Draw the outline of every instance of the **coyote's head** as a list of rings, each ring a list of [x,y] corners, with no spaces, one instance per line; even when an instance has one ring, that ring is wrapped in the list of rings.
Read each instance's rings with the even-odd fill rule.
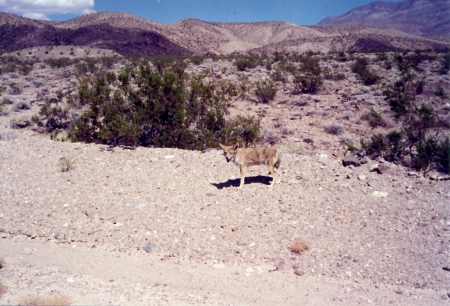
[[[238,145],[232,146],[227,146],[220,144],[219,144],[220,146],[223,150],[224,155],[227,161],[228,162],[229,162],[234,159],[236,154],[236,150],[237,150],[239,146]]]

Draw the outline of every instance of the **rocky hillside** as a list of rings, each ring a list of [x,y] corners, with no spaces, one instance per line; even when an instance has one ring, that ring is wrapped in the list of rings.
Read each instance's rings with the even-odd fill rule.
[[[319,22],[318,25],[335,25],[354,24],[386,29],[391,28],[415,35],[432,36],[450,36],[450,3],[446,0],[409,0],[402,2],[395,3],[389,2],[373,2],[367,5],[356,8],[342,15],[338,16],[328,17]]]
[[[175,44],[159,33],[141,28],[120,27],[114,26],[108,23],[99,23],[95,24],[85,23],[76,23],[79,25],[71,28],[70,23],[63,27],[58,23],[53,23],[36,21],[4,13],[0,13],[0,31],[2,34],[0,37],[0,52],[8,52],[40,46],[88,46],[92,47],[112,50],[123,55],[157,55],[161,54],[170,55],[187,55],[192,53],[181,46]]]
[[[192,19],[185,19],[169,25],[153,22],[130,14],[120,13],[105,13],[91,14],[63,22],[36,21],[0,12],[0,30],[3,34],[0,39],[0,52],[8,52],[40,46],[61,46],[66,45],[95,47],[112,50],[123,55],[145,55],[149,56],[158,54],[173,55],[183,55],[198,53],[228,54],[234,52],[257,51],[272,52],[281,50],[300,52],[311,51],[318,52],[341,51],[352,51],[356,52],[439,49],[444,49],[450,47],[450,41],[446,40],[414,36],[397,30],[376,28],[364,26],[324,26],[306,27],[284,22],[230,23],[215,23]]]

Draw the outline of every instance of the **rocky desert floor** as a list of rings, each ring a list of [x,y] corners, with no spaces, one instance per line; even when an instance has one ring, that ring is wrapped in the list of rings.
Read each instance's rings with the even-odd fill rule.
[[[54,141],[31,126],[18,130],[15,123],[26,120],[36,113],[47,97],[59,90],[73,91],[71,68],[51,69],[40,66],[26,75],[12,73],[0,75],[0,83],[7,88],[2,97],[13,101],[0,119],[0,260],[0,282],[4,291],[0,298],[0,304],[21,304],[38,297],[49,299],[68,298],[73,305],[115,304],[152,305],[325,305],[444,305],[450,303],[450,184],[446,177],[437,175],[425,176],[398,165],[374,159],[359,167],[344,167],[342,137],[358,143],[360,135],[370,135],[371,131],[366,122],[359,120],[362,113],[373,107],[385,109],[380,87],[361,86],[349,70],[349,64],[337,67],[348,76],[344,81],[326,81],[319,95],[291,95],[290,83],[280,84],[276,100],[267,105],[256,104],[250,95],[235,99],[232,113],[261,114],[266,141],[274,143],[281,153],[281,182],[268,189],[270,179],[264,166],[250,168],[244,188],[238,191],[239,169],[225,160],[220,150],[213,148],[202,152],[163,148],[112,149],[102,145]],[[212,69],[211,78],[236,79],[257,80],[267,74],[262,67],[238,74],[232,72],[233,67],[208,61],[195,69]],[[338,136],[325,133],[323,127],[330,123],[341,123],[346,134]],[[299,253],[292,252],[291,246],[298,238],[307,241],[309,248]],[[450,84],[450,77],[437,75],[427,77],[433,83]],[[376,163],[383,163],[388,169],[381,174],[368,170]],[[61,171],[61,160],[70,160],[70,171]],[[29,105],[29,109],[16,106],[23,102]],[[448,101],[438,101],[444,107]]]

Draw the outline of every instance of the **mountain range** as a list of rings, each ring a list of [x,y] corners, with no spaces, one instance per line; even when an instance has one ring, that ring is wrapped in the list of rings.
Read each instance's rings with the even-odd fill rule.
[[[319,22],[318,25],[333,25],[354,24],[382,28],[393,28],[411,34],[421,36],[450,36],[450,1],[446,0],[409,0],[402,2],[385,2],[377,1],[351,10],[343,15],[332,17],[328,17]]]
[[[375,2],[353,10],[341,16],[325,18],[316,26],[304,26],[283,22],[226,23],[201,21],[196,19],[184,19],[172,24],[167,25],[148,20],[126,13],[105,12],[85,15],[68,21],[58,22],[33,20],[6,13],[0,13],[0,52],[10,52],[40,46],[87,46],[112,50],[122,55],[160,55],[225,54],[250,51],[258,52],[293,51],[299,52],[312,51],[316,52],[343,51],[365,52],[374,51],[443,49],[450,48],[450,36],[434,37],[438,34],[448,34],[449,15],[445,13],[445,8],[448,4],[448,0],[409,0],[404,2],[396,3]],[[426,33],[434,36],[419,36]]]

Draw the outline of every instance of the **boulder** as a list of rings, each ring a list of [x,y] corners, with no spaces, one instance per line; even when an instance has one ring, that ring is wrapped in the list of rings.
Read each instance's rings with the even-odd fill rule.
[[[367,157],[358,155],[358,152],[355,153],[350,153],[346,155],[342,161],[342,162],[345,167],[349,166],[353,166],[358,167],[364,164],[368,163]]]
[[[384,164],[377,164],[379,163],[372,165],[370,168],[370,172],[377,172],[379,174],[384,174],[388,172],[389,172],[390,169],[388,165]]]

